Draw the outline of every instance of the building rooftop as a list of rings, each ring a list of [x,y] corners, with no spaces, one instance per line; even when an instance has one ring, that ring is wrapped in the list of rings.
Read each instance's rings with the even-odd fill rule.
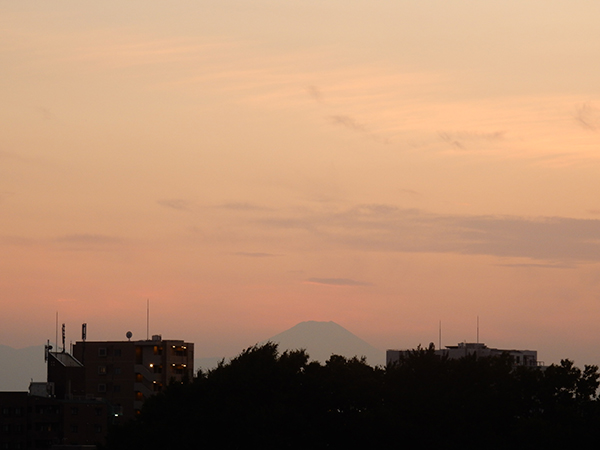
[[[50,356],[51,355],[64,366],[67,367],[82,367],[83,365],[75,358],[70,354],[65,352],[63,353],[54,352],[50,352]]]

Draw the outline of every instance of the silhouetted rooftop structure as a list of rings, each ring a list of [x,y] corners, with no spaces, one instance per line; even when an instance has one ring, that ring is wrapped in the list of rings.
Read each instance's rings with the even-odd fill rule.
[[[515,365],[522,366],[534,367],[538,366],[537,355],[537,351],[533,350],[503,349],[491,348],[482,343],[468,343],[464,342],[453,346],[447,346],[443,349],[435,350],[435,354],[439,356],[444,356],[452,359],[456,359],[471,355],[475,355],[479,357],[499,356],[503,354],[507,354],[511,356]],[[386,364],[392,364],[397,363],[401,357],[406,357],[412,350],[387,350],[386,355]]]

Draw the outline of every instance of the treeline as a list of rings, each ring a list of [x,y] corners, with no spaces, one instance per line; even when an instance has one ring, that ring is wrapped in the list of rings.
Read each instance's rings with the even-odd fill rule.
[[[113,429],[109,434],[108,449],[189,449],[210,448],[231,449],[254,448],[268,449],[437,448],[568,448],[600,441],[600,402],[597,395],[600,377],[597,366],[586,366],[582,371],[567,359],[546,369],[514,367],[509,356],[485,358],[468,357],[452,360],[435,355],[433,348],[414,350],[397,364],[385,368],[370,366],[362,359],[333,356],[325,363],[311,362],[305,351],[278,352],[276,344],[266,344],[249,348],[233,359],[183,384],[173,384],[162,393],[147,400],[137,420]]]

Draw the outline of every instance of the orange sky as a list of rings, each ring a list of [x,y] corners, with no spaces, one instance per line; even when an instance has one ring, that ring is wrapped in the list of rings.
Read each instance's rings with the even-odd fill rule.
[[[78,339],[81,322],[88,322],[88,339],[123,339],[128,329],[139,339],[146,336],[146,299],[151,301],[151,332],[195,342],[198,356],[227,356],[305,320],[333,320],[379,348],[410,348],[437,340],[440,319],[446,345],[476,338],[476,316],[480,316],[480,338],[490,346],[537,349],[541,360],[575,359],[577,364],[600,363],[597,349],[600,302],[600,53],[600,4],[594,1],[412,2],[372,2],[353,0],[164,2],[160,1],[42,2],[0,2],[0,300],[3,306],[0,343],[18,348],[54,339],[56,310],[67,325],[68,339]]]

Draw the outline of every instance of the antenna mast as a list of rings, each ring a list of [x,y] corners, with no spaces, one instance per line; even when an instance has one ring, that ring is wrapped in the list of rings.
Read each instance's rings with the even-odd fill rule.
[[[479,316],[477,316],[477,345],[479,342]]]
[[[59,318],[58,311],[56,312],[56,316],[55,335],[55,352],[58,352],[58,316]]]
[[[149,340],[149,299],[147,299],[147,340]]]
[[[441,319],[439,322],[439,347],[440,351],[442,347],[441,341],[442,343],[442,332]]]

